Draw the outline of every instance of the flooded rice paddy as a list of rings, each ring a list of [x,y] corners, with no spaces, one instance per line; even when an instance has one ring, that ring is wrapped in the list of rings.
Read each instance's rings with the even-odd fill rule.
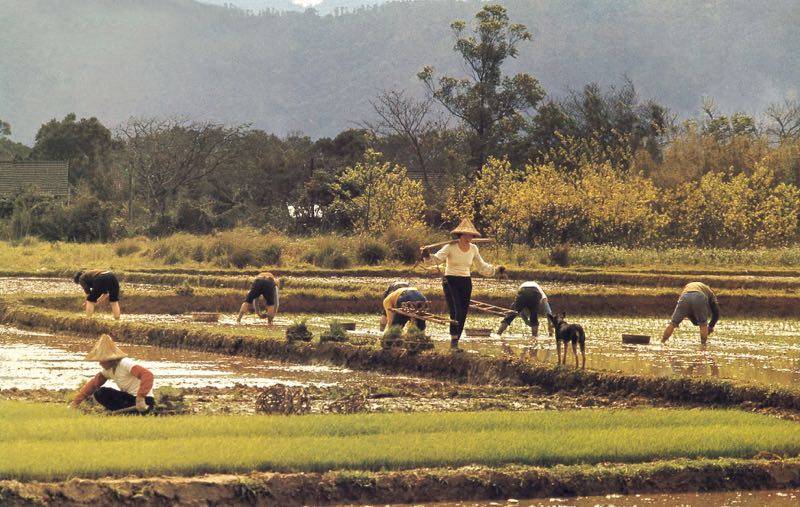
[[[24,294],[73,295],[79,298],[82,294],[82,289],[70,279],[62,278],[28,277],[0,277],[0,295]],[[129,289],[134,289],[140,291],[155,291],[159,290],[159,286],[147,284],[127,283],[122,284],[122,290]]]
[[[170,387],[178,389],[186,401],[185,411],[198,414],[231,413],[254,413],[261,389],[276,385],[305,388],[309,396],[310,410],[315,413],[331,411],[331,405],[355,394],[364,400],[360,410],[371,412],[467,410],[561,410],[594,407],[626,408],[653,405],[652,401],[642,398],[619,399],[563,394],[550,395],[535,388],[491,386],[463,386],[446,382],[396,375],[386,375],[325,365],[301,365],[217,354],[120,343],[122,349],[156,374],[155,388]],[[0,398],[62,403],[80,386],[99,371],[98,363],[82,360],[86,352],[93,344],[93,339],[28,331],[0,325]]]
[[[705,376],[753,381],[773,385],[797,386],[800,381],[800,320],[752,319],[722,319],[704,349],[700,346],[699,331],[686,320],[665,346],[661,344],[660,337],[668,318],[624,317],[568,317],[568,321],[582,324],[586,332],[587,368],[644,374]],[[555,340],[546,335],[547,329],[544,319],[540,319],[540,332],[536,341],[531,338],[529,329],[517,318],[501,340],[495,335],[487,337],[469,337],[469,328],[497,328],[500,318],[475,312],[470,315],[461,345],[464,350],[495,354],[511,352],[533,361],[555,364],[557,359]],[[379,314],[281,314],[274,320],[279,328],[304,319],[317,336],[334,321],[353,321],[358,329],[350,334],[360,340],[378,340],[381,335],[379,328]],[[190,315],[135,315],[123,315],[124,320],[175,323],[194,322]],[[449,344],[448,329],[443,325],[429,324],[428,331],[438,347],[445,349]],[[623,333],[650,335],[650,345],[627,345],[620,342]],[[266,321],[251,315],[244,318],[240,327],[246,333],[246,329],[267,327]],[[198,324],[206,326],[237,326],[234,314],[220,314],[219,322]],[[570,350],[569,361],[573,361]]]
[[[180,388],[190,388],[211,386],[221,388],[237,386],[266,387],[278,384],[322,388],[337,386],[358,385],[365,382],[375,382],[382,376],[361,372],[354,372],[347,369],[321,365],[294,365],[248,358],[182,350],[164,349],[158,347],[122,344],[123,351],[157,374],[156,386],[170,386]],[[87,350],[94,344],[92,339],[32,332],[0,325],[0,389],[74,389],[100,371],[97,363],[83,360]]]
[[[680,506],[687,507],[794,507],[800,504],[800,489],[761,491],[737,491],[706,493],[650,494],[592,496],[569,498],[556,498],[525,500],[512,499],[505,501],[474,501],[434,503],[425,504],[429,507],[484,507],[495,506],[518,507],[670,507]]]
[[[330,288],[346,290],[357,290],[367,287],[379,287],[384,290],[390,282],[397,280],[405,280],[415,287],[423,291],[433,290],[442,291],[442,276],[434,270],[429,275],[419,276],[390,278],[374,276],[305,276],[301,277],[287,276],[282,278],[286,287],[311,287]],[[474,283],[476,288],[490,292],[515,293],[522,282],[521,280],[500,280],[493,278],[476,277]],[[587,283],[554,281],[549,281],[542,284],[544,292],[557,292],[595,289],[601,285]]]

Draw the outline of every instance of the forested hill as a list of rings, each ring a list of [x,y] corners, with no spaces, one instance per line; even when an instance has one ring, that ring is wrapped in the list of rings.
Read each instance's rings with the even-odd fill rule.
[[[331,135],[369,116],[369,101],[380,89],[397,87],[422,92],[415,74],[425,63],[459,75],[464,69],[453,52],[449,23],[456,18],[472,18],[483,3],[477,1],[433,0],[388,3],[338,16],[319,16],[312,13],[248,16],[241,11],[185,0],[83,0],[74,3],[55,0],[0,0],[0,117],[11,124],[15,139],[29,142],[42,121],[74,111],[80,116],[94,116],[111,126],[132,116],[179,115],[236,123],[248,123],[278,134],[297,129],[313,136]],[[697,111],[702,96],[713,96],[723,110],[740,109],[751,113],[787,96],[797,96],[800,85],[800,8],[795,0],[702,1],[698,0],[582,1],[507,0],[511,20],[527,24],[535,36],[509,70],[525,69],[539,78],[549,93],[557,95],[595,80],[608,85],[629,76],[644,97],[652,97],[680,115]]]

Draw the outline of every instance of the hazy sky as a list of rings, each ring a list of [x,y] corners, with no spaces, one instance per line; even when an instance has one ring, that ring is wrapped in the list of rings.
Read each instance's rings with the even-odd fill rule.
[[[243,9],[258,11],[265,8],[270,3],[266,0],[199,0],[200,2],[205,3],[221,5],[228,4],[232,4]],[[304,6],[312,6],[321,2],[323,0],[291,0],[292,3]]]

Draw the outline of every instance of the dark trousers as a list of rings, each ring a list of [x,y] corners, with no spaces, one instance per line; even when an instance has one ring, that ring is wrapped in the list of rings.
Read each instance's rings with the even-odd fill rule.
[[[511,307],[514,312],[510,314],[503,319],[503,323],[507,326],[511,324],[522,312],[527,312],[529,319],[528,324],[533,327],[538,325],[538,311],[540,303],[542,299],[542,295],[540,291],[534,287],[521,287],[518,291],[514,302]]]
[[[471,277],[449,276],[445,276],[443,280],[443,288],[451,320],[457,323],[450,325],[450,336],[460,337],[463,331],[467,316],[471,297],[472,287]]]
[[[105,387],[100,387],[93,395],[95,400],[107,409],[113,411],[131,407],[136,404],[136,398],[128,393],[120,391],[116,389]],[[146,396],[145,401],[151,411],[154,404],[154,397]]]
[[[420,291],[415,290],[413,291],[406,291],[400,295],[397,301],[397,307],[400,307],[403,302],[417,302],[428,301]],[[390,327],[395,326],[399,326],[403,327],[411,318],[394,312]],[[419,330],[424,331],[426,328],[426,321],[419,319],[414,319],[414,323]]]

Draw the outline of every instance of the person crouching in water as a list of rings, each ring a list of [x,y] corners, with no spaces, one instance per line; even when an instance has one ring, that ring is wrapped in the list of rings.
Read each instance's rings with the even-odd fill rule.
[[[400,326],[402,329],[412,318],[398,313],[392,310],[402,307],[403,303],[410,302],[423,302],[427,301],[426,297],[417,289],[411,286],[399,287],[387,295],[383,301],[383,306],[385,314],[381,322],[381,332],[387,327]],[[426,330],[426,321],[421,319],[413,319],[414,325],[421,331]]]
[[[117,346],[109,335],[103,334],[92,349],[86,356],[86,360],[99,362],[102,371],[98,373],[80,389],[70,405],[76,409],[83,400],[91,396],[100,404],[108,410],[113,411],[135,407],[137,412],[142,413],[149,412],[154,406],[153,388],[154,376],[149,370],[138,364],[121,350]],[[118,389],[103,387],[107,380],[111,380],[118,385]]]
[[[81,270],[76,273],[73,280],[82,287],[87,297],[83,304],[87,316],[92,316],[95,310],[95,306],[101,298],[109,301],[115,319],[119,321],[121,312],[119,302],[120,285],[116,276],[112,271],[94,270]]]
[[[526,281],[519,287],[514,301],[511,307],[512,311],[503,319],[496,333],[501,336],[517,317],[521,317],[526,324],[530,327],[533,338],[537,338],[539,333],[538,313],[542,309],[547,316],[552,316],[553,314],[546,295],[539,284],[534,281]],[[553,329],[549,319],[548,320],[548,332],[552,333]]]
[[[665,329],[662,338],[662,343],[666,342],[684,319],[688,317],[695,326],[699,326],[701,343],[705,345],[708,337],[714,330],[715,326],[719,319],[719,307],[716,295],[706,284],[699,282],[690,282],[684,287],[673,314],[670,322]],[[712,318],[709,323],[709,312]]]
[[[455,322],[450,325],[451,349],[457,349],[459,340],[463,331],[468,314],[472,290],[471,267],[475,264],[479,273],[485,276],[492,276],[505,273],[505,268],[501,266],[495,267],[483,260],[476,245],[470,241],[481,236],[470,220],[464,219],[451,233],[459,239],[442,247],[438,252],[432,254],[422,247],[421,255],[424,260],[432,259],[435,263],[445,263],[445,275],[443,279],[443,289],[451,320]]]
[[[251,310],[262,318],[267,318],[269,325],[273,325],[273,320],[278,310],[279,302],[279,292],[278,283],[273,274],[269,272],[264,272],[257,275],[252,284],[245,301],[241,306],[237,318],[237,323],[240,323],[243,315]],[[263,314],[259,308],[259,300],[262,295],[267,306]]]

